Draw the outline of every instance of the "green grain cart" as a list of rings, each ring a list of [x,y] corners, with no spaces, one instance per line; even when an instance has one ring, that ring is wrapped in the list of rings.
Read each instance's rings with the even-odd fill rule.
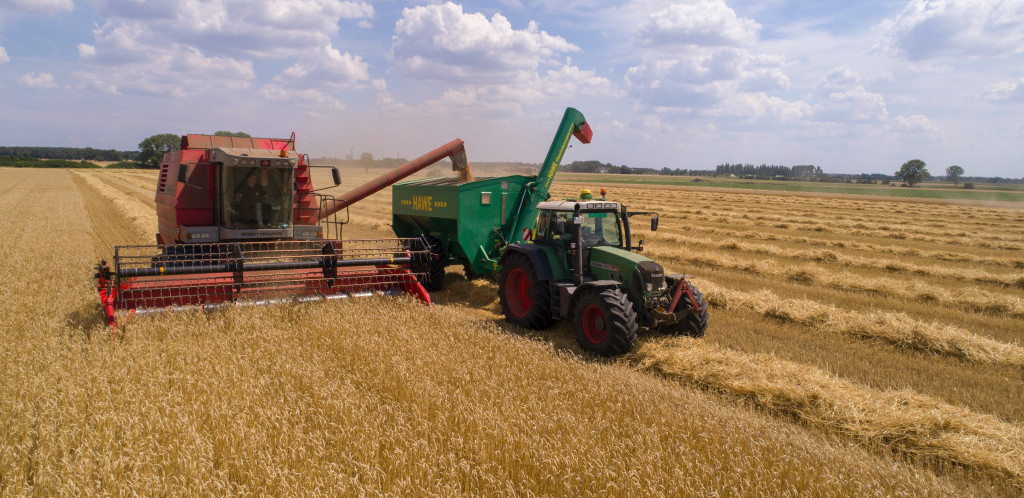
[[[702,337],[708,322],[707,308],[701,293],[682,275],[666,275],[661,265],[641,255],[643,241],[633,244],[629,222],[630,216],[651,216],[651,230],[657,230],[658,214],[651,212],[629,212],[623,204],[594,198],[585,190],[580,199],[548,202],[550,185],[572,137],[588,144],[593,134],[581,112],[568,107],[539,173],[535,176],[515,175],[480,179],[433,178],[403,182],[393,185],[393,229],[399,237],[425,237],[432,254],[423,284],[429,291],[442,288],[446,265],[462,264],[468,277],[498,273],[500,302],[507,321],[531,328],[548,328],[560,318],[572,318],[581,347],[601,355],[623,354],[633,348],[638,327]]]

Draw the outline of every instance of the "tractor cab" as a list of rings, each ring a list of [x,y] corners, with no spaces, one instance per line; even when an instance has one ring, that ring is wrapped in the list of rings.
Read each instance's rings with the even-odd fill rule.
[[[624,247],[626,230],[621,205],[615,202],[594,201],[584,202],[567,200],[563,201],[543,202],[538,205],[539,212],[533,243],[557,246],[561,249],[568,249],[572,238],[570,229],[576,204],[580,204],[582,221],[581,226],[581,245],[586,249],[598,246]]]

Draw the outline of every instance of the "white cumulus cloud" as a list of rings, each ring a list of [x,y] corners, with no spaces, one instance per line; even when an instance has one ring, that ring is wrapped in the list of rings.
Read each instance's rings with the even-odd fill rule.
[[[57,87],[54,76],[52,74],[44,72],[33,72],[27,73],[21,76],[18,81],[21,86],[32,88],[53,88]]]
[[[103,71],[79,71],[74,74],[80,86],[110,93],[122,93],[175,96],[181,97],[214,91],[247,89],[255,76],[252,62],[226,57],[213,57],[202,54],[197,48],[178,44],[165,46],[148,46],[145,54],[130,50],[119,52],[115,50],[107,52]],[[80,48],[80,54],[91,52]]]
[[[694,4],[674,4],[663,10],[653,13],[639,29],[635,37],[641,45],[674,45],[687,44],[703,46],[751,46],[759,39],[760,25],[753,20],[739,17],[734,10],[727,6],[723,0],[701,0]]]
[[[0,0],[0,9],[8,9],[35,14],[52,15],[66,11],[72,11],[74,8],[73,0]]]
[[[168,2],[161,0],[102,0],[96,11],[115,26],[120,25],[128,26],[127,31],[140,32],[145,31],[148,38],[193,46],[204,52],[213,52],[233,56],[295,56],[307,50],[327,44],[342,20],[368,19],[375,15],[370,3],[329,0],[200,0],[184,2]],[[103,53],[103,47],[97,42],[97,50]]]
[[[1024,100],[1024,77],[1014,81],[1005,81],[994,84],[987,87],[983,96],[984,99],[992,102],[996,102],[1016,100]]]
[[[319,105],[329,105],[334,108],[343,107],[332,95],[337,92],[369,80],[368,64],[359,56],[341,52],[330,45],[315,49],[299,57],[296,63],[275,76],[272,83],[264,86],[258,93],[264,97],[273,100],[292,100]]]
[[[848,66],[845,65],[834,68],[825,75],[824,80],[824,86],[828,88],[847,88],[853,86],[860,85],[864,79],[860,75],[852,70]]]
[[[723,102],[733,94],[751,92],[755,93],[786,88],[790,81],[781,69],[784,63],[780,58],[755,54],[743,49],[693,47],[684,53],[674,56],[657,53],[646,54],[641,64],[628,70],[626,76],[627,85],[635,96],[650,106],[692,109],[710,108]]]
[[[845,122],[882,122],[888,119],[888,109],[882,94],[869,91],[862,86],[858,85],[847,90],[830,93],[816,110],[814,118],[822,121]]]
[[[297,57],[309,66],[311,56],[320,55],[326,57],[321,61],[314,61],[313,66],[325,71],[342,62],[333,58],[338,52],[324,51],[344,20],[358,21],[372,19],[375,14],[373,6],[364,1],[312,0],[197,0],[182,2],[170,2],[154,0],[98,0],[96,12],[107,20],[94,30],[92,43],[78,44],[79,56],[93,67],[76,73],[80,85],[106,92],[167,94],[177,96],[190,95],[209,91],[247,89],[255,78],[253,59]],[[282,91],[291,90],[293,95],[298,94],[297,74],[289,80],[273,82],[276,88],[266,88],[266,95],[280,95]],[[295,73],[297,65],[288,69]]]
[[[520,71],[535,71],[541,63],[551,62],[560,53],[579,51],[579,47],[558,36],[550,35],[532,21],[523,29],[514,29],[508,19],[497,13],[489,19],[480,13],[465,13],[460,5],[448,2],[440,5],[419,6],[403,9],[402,17],[396,23],[391,52],[394,63],[412,78],[462,82],[475,81],[496,81],[516,76]]]
[[[811,114],[810,106],[802,101],[791,102],[773,94],[787,89],[791,83],[785,69],[788,63],[784,56],[757,51],[761,25],[752,19],[741,17],[722,0],[700,0],[691,4],[674,3],[649,13],[633,34],[633,40],[641,51],[641,61],[626,71],[625,82],[630,94],[649,112],[660,113],[684,112],[710,118],[727,118],[731,121],[747,123],[759,120],[790,123]],[[637,4],[638,8],[650,6]]]
[[[10,59],[7,53],[5,48],[2,46],[0,46],[0,63],[5,63],[10,62]]]
[[[928,136],[937,136],[941,134],[940,130],[924,115],[915,114],[908,116],[897,116],[895,119],[895,129],[906,133]]]
[[[899,15],[885,22],[886,36],[880,46],[889,51],[915,61],[941,57],[999,56],[1024,52],[1024,0],[911,0]]]

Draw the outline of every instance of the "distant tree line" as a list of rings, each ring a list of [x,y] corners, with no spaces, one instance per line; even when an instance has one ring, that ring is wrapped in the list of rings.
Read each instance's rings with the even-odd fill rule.
[[[797,165],[793,166],[760,164],[762,165],[744,164],[732,164],[726,163],[717,165],[714,174],[716,176],[733,176],[741,178],[768,179],[811,178],[823,176],[823,172],[820,166],[810,165]]]
[[[111,149],[97,149],[89,147],[82,148],[62,147],[11,146],[0,146],[0,157],[22,157],[40,159],[54,159],[100,161],[133,161],[139,159],[140,151],[119,151]]]
[[[615,165],[594,160],[588,161],[575,161],[569,164],[560,166],[561,171],[576,173],[601,173],[624,174],[668,175],[683,176],[688,175],[709,174],[709,171],[663,168],[659,170],[654,168],[632,167],[625,165]]]
[[[24,156],[0,156],[0,167],[5,167],[24,168],[28,167],[35,168],[99,168],[100,166],[94,163],[83,160],[77,161],[62,159],[41,159]]]

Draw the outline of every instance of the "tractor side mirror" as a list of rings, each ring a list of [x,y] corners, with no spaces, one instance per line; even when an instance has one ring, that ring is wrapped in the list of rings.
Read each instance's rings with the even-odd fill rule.
[[[178,168],[177,183],[185,183],[187,179],[187,165],[180,164]]]
[[[332,175],[335,186],[336,186],[340,185],[341,181],[341,179],[339,171],[336,167],[332,167]]]
[[[635,249],[636,252],[642,252],[643,250],[644,241],[643,239],[639,239],[637,245]]]
[[[556,235],[563,235],[565,232],[565,219],[556,219],[553,223],[552,231]]]
[[[659,222],[659,217],[656,216],[651,219],[651,231],[657,231],[658,226]]]

